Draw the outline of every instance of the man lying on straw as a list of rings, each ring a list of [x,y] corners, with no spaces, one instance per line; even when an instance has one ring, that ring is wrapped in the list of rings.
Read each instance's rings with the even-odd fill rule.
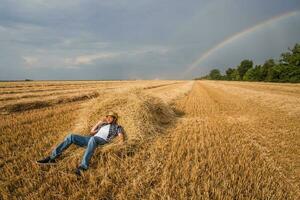
[[[124,131],[123,127],[117,124],[118,117],[117,113],[113,112],[109,112],[104,120],[99,121],[91,130],[91,134],[94,136],[83,136],[75,134],[70,134],[66,137],[62,143],[61,143],[53,150],[51,155],[41,160],[38,160],[37,163],[42,164],[51,164],[55,163],[55,159],[66,149],[72,144],[72,143],[82,147],[86,146],[87,147],[82,160],[81,164],[76,168],[75,173],[80,176],[83,171],[87,170],[89,166],[89,162],[97,146],[104,145],[108,143],[117,136],[121,138],[121,143],[124,143],[125,140],[124,135]]]

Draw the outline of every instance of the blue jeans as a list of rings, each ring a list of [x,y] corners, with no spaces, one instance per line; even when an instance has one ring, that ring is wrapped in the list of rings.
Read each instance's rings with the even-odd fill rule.
[[[75,134],[70,134],[66,137],[65,137],[64,141],[61,143],[53,150],[51,155],[50,158],[53,159],[57,158],[63,151],[69,147],[72,143],[82,147],[88,146],[87,147],[83,156],[82,162],[81,162],[80,166],[84,168],[84,169],[88,169],[89,165],[89,162],[94,152],[94,151],[98,145],[103,145],[107,143],[105,140],[99,137],[95,136],[83,136]]]

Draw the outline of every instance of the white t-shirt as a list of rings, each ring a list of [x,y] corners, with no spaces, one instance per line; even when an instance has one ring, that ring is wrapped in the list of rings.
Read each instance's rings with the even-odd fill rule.
[[[110,124],[109,124],[102,126],[100,129],[94,136],[100,137],[105,140],[107,140],[108,134],[109,134]]]

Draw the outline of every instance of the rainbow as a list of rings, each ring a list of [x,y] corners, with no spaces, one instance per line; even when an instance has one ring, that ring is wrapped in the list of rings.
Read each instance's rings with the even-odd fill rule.
[[[297,11],[293,11],[281,14],[273,17],[258,24],[246,29],[231,36],[227,38],[218,44],[214,46],[207,51],[203,54],[190,65],[188,66],[186,71],[182,74],[185,76],[186,76],[193,70],[204,60],[210,56],[212,54],[219,49],[224,47],[226,45],[246,35],[247,34],[254,32],[269,24],[273,22],[281,19],[286,18],[299,14],[300,12],[298,9]]]

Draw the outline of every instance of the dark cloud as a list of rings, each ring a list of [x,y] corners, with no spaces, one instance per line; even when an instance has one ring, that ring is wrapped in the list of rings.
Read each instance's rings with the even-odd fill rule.
[[[83,79],[172,78],[180,78],[187,67],[209,49],[221,42],[226,38],[275,16],[294,10],[300,9],[300,4],[298,0],[283,1],[279,0],[258,1],[234,0],[192,0],[186,1],[162,0],[112,0],[108,1],[88,0],[43,1],[39,0],[2,0],[0,7],[0,68],[1,72],[0,79],[22,79],[26,78],[41,79]],[[299,35],[299,15],[276,24],[272,27],[267,27],[259,32],[240,39],[214,53],[192,72],[191,78],[197,74],[204,74],[213,67],[223,68],[236,65],[242,58],[247,57],[259,62],[270,57],[277,57],[279,53],[292,44],[300,41]]]

